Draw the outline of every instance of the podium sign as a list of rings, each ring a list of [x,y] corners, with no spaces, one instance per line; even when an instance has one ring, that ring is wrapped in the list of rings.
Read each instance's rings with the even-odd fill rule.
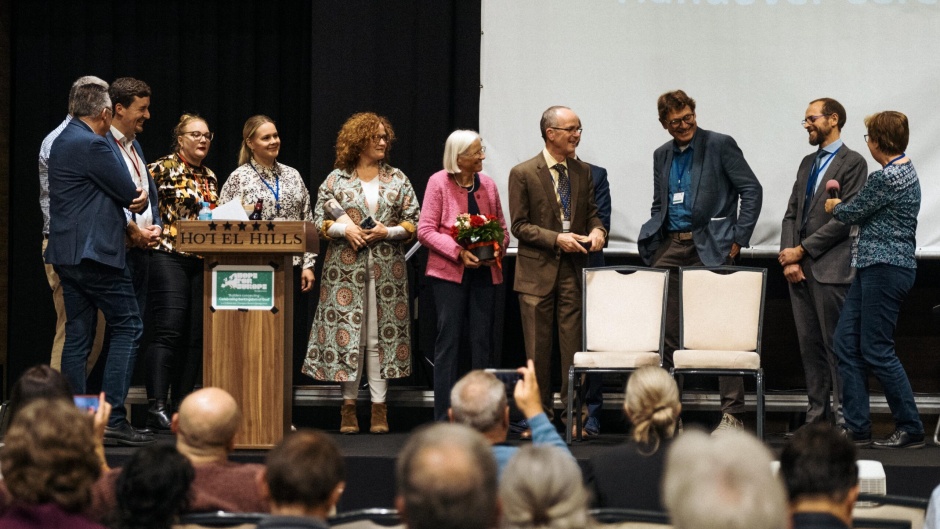
[[[293,305],[293,256],[309,251],[318,251],[317,231],[311,222],[298,221],[179,221],[178,225],[177,246],[179,250],[204,256],[203,385],[223,388],[234,396],[242,411],[242,422],[236,441],[237,448],[269,448],[278,443],[290,427],[292,399]]]

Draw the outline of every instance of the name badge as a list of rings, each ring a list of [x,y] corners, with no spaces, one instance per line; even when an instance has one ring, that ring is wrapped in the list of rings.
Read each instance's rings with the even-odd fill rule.
[[[672,203],[675,204],[682,204],[684,201],[684,192],[678,192],[673,194],[672,199]]]
[[[571,221],[569,220],[564,220],[562,221],[563,227],[563,232],[566,233],[570,232]]]

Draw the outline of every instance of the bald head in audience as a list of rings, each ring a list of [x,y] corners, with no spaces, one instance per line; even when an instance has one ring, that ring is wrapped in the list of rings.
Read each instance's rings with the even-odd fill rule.
[[[399,455],[397,466],[398,495],[396,505],[408,529],[487,529],[497,526],[500,511],[497,496],[497,475],[496,462],[486,439],[479,433],[464,425],[437,423],[422,428],[412,435]]]
[[[192,393],[184,399],[178,411],[172,418],[172,430],[177,436],[177,449],[191,460],[195,462],[211,461],[225,458],[234,449],[235,439],[240,424],[241,414],[237,404],[232,396],[220,388],[208,387]]]

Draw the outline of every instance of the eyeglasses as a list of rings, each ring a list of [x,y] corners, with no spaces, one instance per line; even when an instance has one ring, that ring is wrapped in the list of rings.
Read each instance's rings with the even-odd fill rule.
[[[486,146],[482,147],[478,150],[472,153],[466,152],[459,154],[459,156],[476,157],[481,157],[486,154],[485,153],[486,149],[485,147]]]
[[[812,124],[813,123],[818,119],[821,117],[827,116],[825,114],[822,114],[818,115],[810,116],[801,121],[801,125],[805,126],[808,123]]]
[[[865,142],[868,143],[869,139],[869,134],[865,134],[863,137]]]
[[[204,138],[208,141],[212,141],[214,137],[214,132],[209,132],[203,133],[199,131],[193,131],[189,132],[185,132],[180,135],[188,136],[193,140],[197,142]]]
[[[555,127],[547,127],[550,129],[559,130],[564,131],[570,134],[574,134],[576,133],[581,134],[583,131],[583,127],[573,126],[565,128]]]
[[[371,139],[374,143],[378,143],[382,141],[389,142],[389,136],[386,134],[376,134],[371,137]]]
[[[680,125],[680,123],[690,124],[694,123],[695,119],[695,113],[691,113],[683,116],[679,118],[670,120],[666,122],[670,128],[674,128]]]

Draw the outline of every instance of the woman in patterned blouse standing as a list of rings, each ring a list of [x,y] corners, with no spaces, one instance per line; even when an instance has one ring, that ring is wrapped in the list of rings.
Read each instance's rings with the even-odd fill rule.
[[[867,117],[864,122],[868,130],[865,139],[872,156],[883,168],[870,174],[865,184],[852,201],[843,204],[837,197],[827,200],[825,207],[837,221],[858,226],[858,237],[853,246],[852,264],[856,269],[855,277],[848,290],[834,335],[834,348],[842,381],[842,398],[845,435],[858,446],[872,445],[876,448],[919,448],[925,446],[924,432],[908,377],[895,351],[894,334],[901,304],[914,283],[917,264],[915,259],[917,218],[921,200],[919,180],[911,160],[905,153],[909,138],[908,118],[900,112],[884,111]],[[894,433],[886,439],[872,443],[868,381],[869,370],[879,379],[896,425]]]
[[[387,153],[396,136],[387,119],[372,113],[360,113],[351,116],[342,127],[337,138],[335,168],[319,188],[315,217],[322,239],[329,241],[322,274],[320,295],[303,372],[317,380],[340,382],[342,387],[341,433],[352,434],[359,431],[355,407],[361,379],[368,378],[372,404],[370,432],[388,433],[386,401],[387,379],[409,376],[411,369],[411,348],[408,286],[404,255],[406,244],[414,240],[419,213],[419,204],[409,179],[399,170],[387,164]]]
[[[178,405],[193,389],[198,379],[202,363],[203,281],[203,261],[199,256],[178,251],[175,247],[179,220],[196,220],[203,202],[215,205],[217,198],[217,178],[211,169],[202,165],[214,136],[204,119],[194,114],[183,114],[173,130],[171,148],[174,152],[150,164],[148,168],[158,189],[158,201],[164,228],[159,245],[152,255],[149,284],[149,303],[153,311],[153,336],[146,357],[147,373],[146,387],[150,405],[146,426],[159,430],[169,430],[172,413],[166,408],[171,386],[174,403]]]
[[[234,170],[222,186],[219,201],[222,205],[236,198],[249,210],[261,199],[262,205],[261,218],[268,220],[312,221],[311,203],[307,187],[298,171],[277,161],[280,150],[281,142],[276,126],[272,119],[264,115],[255,115],[248,119],[243,128],[243,140],[238,159],[239,167]],[[314,270],[316,253],[309,252],[293,258],[294,278],[294,323],[292,359],[296,370],[306,354],[306,342],[309,326],[307,297],[303,295],[311,290],[315,282]]]

